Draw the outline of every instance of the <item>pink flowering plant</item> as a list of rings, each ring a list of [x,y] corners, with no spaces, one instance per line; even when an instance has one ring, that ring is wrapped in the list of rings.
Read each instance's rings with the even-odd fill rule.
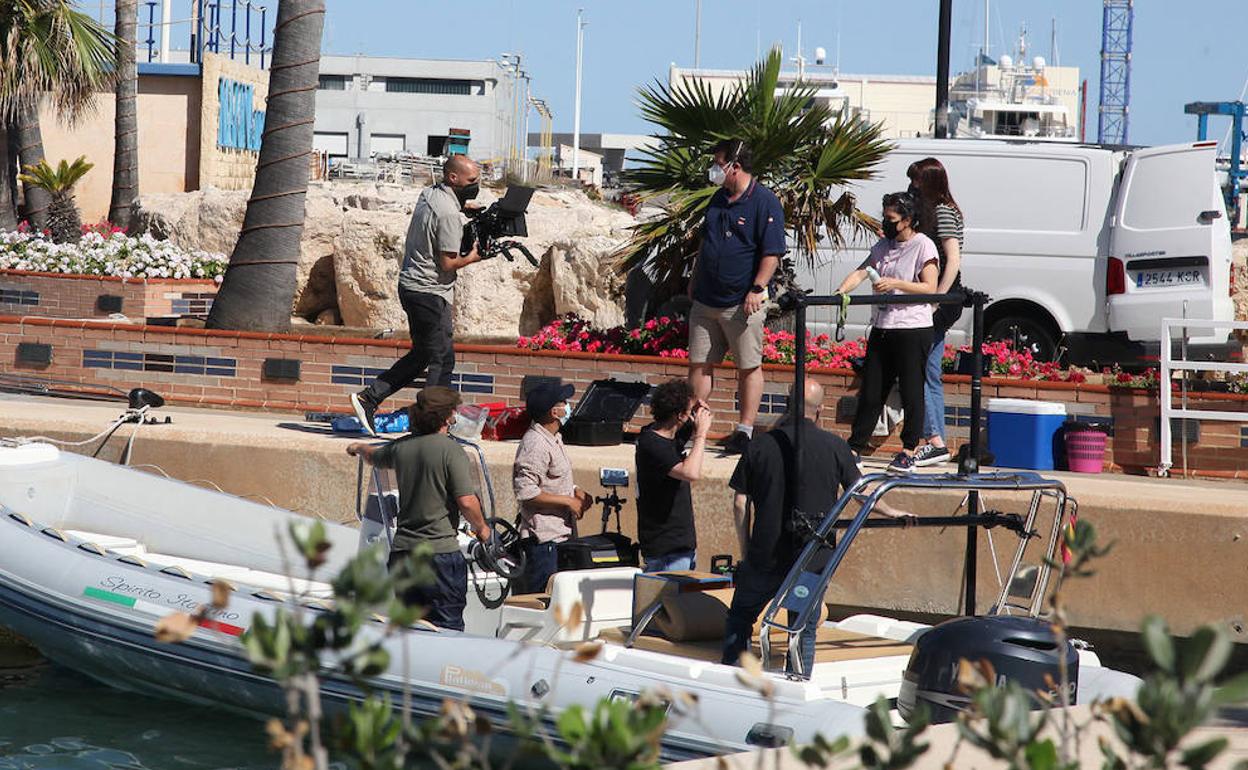
[[[517,342],[518,347],[533,350],[543,350],[659,356],[665,358],[687,358],[688,327],[685,320],[666,316],[647,320],[642,326],[630,329],[622,325],[604,330],[594,329],[588,321],[570,313],[553,321],[531,336],[521,336]]]
[[[619,326],[604,330],[595,329],[586,319],[570,314],[551,322],[531,336],[519,337],[517,346],[524,349],[655,356],[664,358],[687,359],[688,324],[683,318],[665,316],[648,320],[638,328]],[[983,343],[983,354],[988,362],[990,375],[1002,378],[1041,381],[1079,383],[1087,382],[1091,371],[1078,368],[1064,368],[1054,362],[1036,361],[1029,350],[1015,350],[1009,341],[992,341]],[[866,356],[866,338],[836,342],[827,334],[807,334],[807,365],[830,369],[852,369],[855,360]],[[796,358],[796,337],[794,332],[764,329],[763,359],[765,363],[792,365]],[[1144,388],[1158,388],[1159,374],[1157,368],[1131,373],[1116,366],[1104,369],[1097,377],[1110,387]],[[970,345],[959,347],[945,345],[942,362],[944,371],[953,372],[958,353],[969,353]],[[1248,387],[1245,383],[1237,382],[1232,390]]]
[[[520,337],[517,342],[518,347],[533,350],[548,350],[658,356],[663,358],[688,359],[688,324],[683,318],[665,316],[650,319],[636,329],[619,326],[604,330],[596,330],[585,320],[572,314],[553,320],[532,336]],[[816,336],[808,335],[807,360],[811,366],[850,369],[850,359],[865,355],[865,339],[835,344],[826,333]],[[796,354],[796,338],[792,332],[764,329],[763,360],[768,363],[793,364]]]

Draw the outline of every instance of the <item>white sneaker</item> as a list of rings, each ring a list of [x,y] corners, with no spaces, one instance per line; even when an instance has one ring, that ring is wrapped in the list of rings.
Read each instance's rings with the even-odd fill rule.
[[[952,459],[948,448],[943,446],[939,447],[931,444],[925,444],[916,450],[913,457],[915,467],[926,467],[946,462]]]
[[[371,436],[376,437],[377,435],[374,426],[373,416],[375,412],[375,408],[369,409],[360,399],[358,394],[352,393],[350,396],[350,402],[355,415],[365,431]]]

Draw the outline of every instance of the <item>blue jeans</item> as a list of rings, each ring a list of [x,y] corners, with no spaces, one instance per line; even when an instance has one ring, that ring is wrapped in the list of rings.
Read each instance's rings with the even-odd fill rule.
[[[727,665],[736,665],[742,652],[749,650],[754,624],[767,605],[775,596],[791,567],[778,568],[762,571],[753,569],[747,559],[739,565],[734,578],[734,595],[727,615],[722,662]],[[799,652],[805,677],[809,678],[814,664],[817,630],[820,623],[820,612],[815,612],[804,628]],[[785,666],[790,672],[795,671],[791,660]]]
[[[946,333],[934,332],[932,347],[927,359],[925,372],[923,438],[928,439],[939,436],[943,442],[945,434],[945,402],[942,378],[942,365]]]
[[[662,556],[645,559],[643,571],[649,573],[654,572],[687,570],[691,571],[695,569],[696,559],[696,550],[691,550],[675,552]]]
[[[424,619],[440,628],[463,631],[465,627],[463,617],[467,599],[467,563],[460,552],[456,551],[451,553],[433,554],[432,559],[433,583],[409,587],[401,597],[405,605],[425,607]],[[392,571],[410,556],[408,551],[398,551],[391,554],[387,564]]]
[[[546,592],[549,579],[557,570],[558,565],[556,547],[556,543],[540,543],[533,541],[523,541],[523,548],[526,558],[526,563],[521,588],[523,593],[542,593]]]

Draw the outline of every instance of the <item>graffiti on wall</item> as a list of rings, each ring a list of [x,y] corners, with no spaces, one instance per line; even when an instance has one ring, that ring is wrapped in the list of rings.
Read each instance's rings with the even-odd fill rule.
[[[254,109],[254,85],[239,82],[221,77],[218,86],[218,102],[219,106],[217,144],[221,148],[259,152],[265,119],[265,111]]]

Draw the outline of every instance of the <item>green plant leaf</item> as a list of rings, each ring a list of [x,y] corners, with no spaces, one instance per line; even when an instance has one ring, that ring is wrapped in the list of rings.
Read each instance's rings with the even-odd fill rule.
[[[1175,651],[1173,641],[1164,620],[1158,616],[1150,615],[1143,622],[1141,632],[1141,640],[1146,650],[1156,666],[1165,673],[1175,674]]]
[[[1179,673],[1186,680],[1201,684],[1211,682],[1223,669],[1232,652],[1233,644],[1228,635],[1223,630],[1210,626],[1203,626],[1197,630],[1183,646],[1180,655]]]
[[[1046,739],[1042,741],[1027,744],[1023,754],[1030,770],[1056,770],[1060,767],[1057,749],[1052,740]]]
[[[1215,704],[1219,706],[1235,705],[1248,703],[1248,672],[1243,672],[1222,683],[1215,691],[1213,698]]]
[[[1205,767],[1225,750],[1229,745],[1228,739],[1224,737],[1217,737],[1197,746],[1186,749],[1181,753],[1180,761],[1183,766],[1192,770],[1199,770]]]

